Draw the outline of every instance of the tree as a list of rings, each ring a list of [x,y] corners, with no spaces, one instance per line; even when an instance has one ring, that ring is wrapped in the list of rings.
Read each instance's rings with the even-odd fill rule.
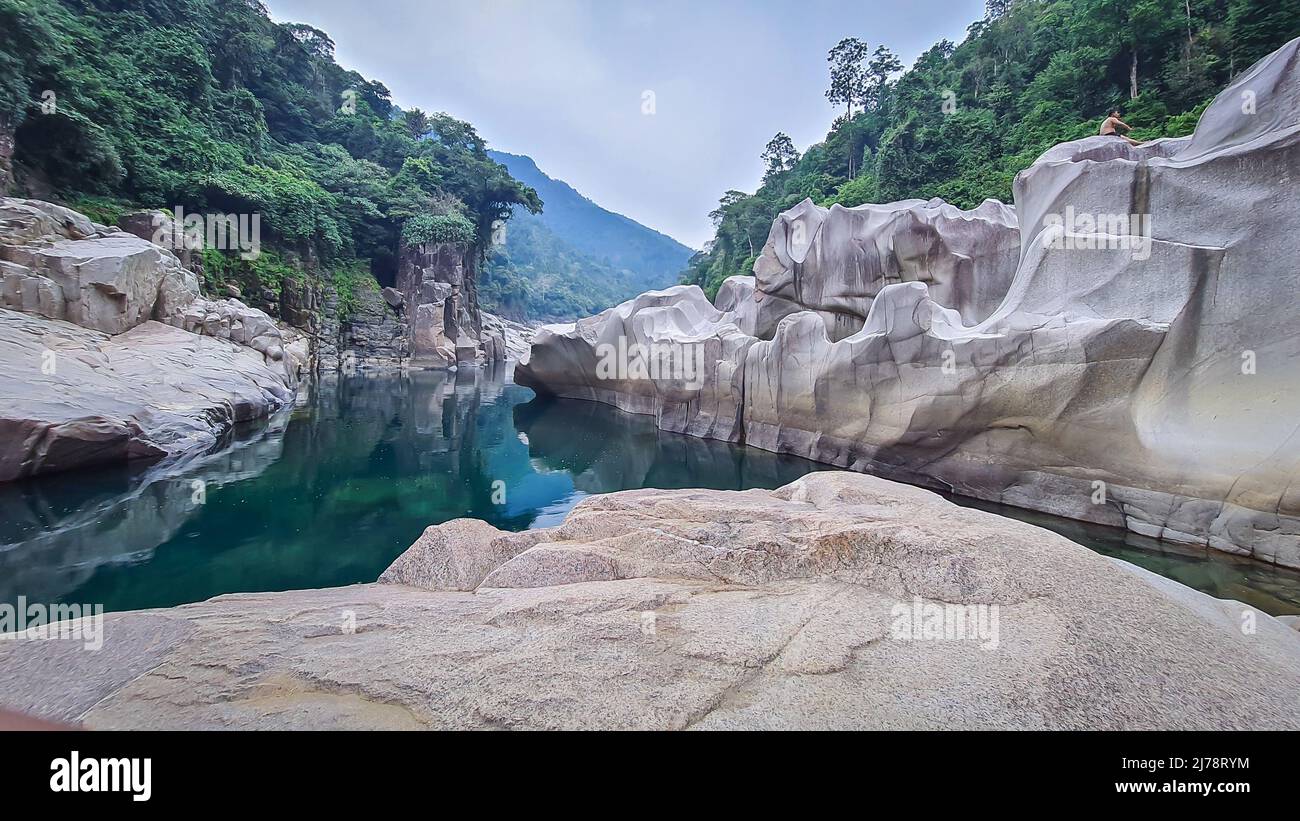
[[[750,196],[743,192],[735,190],[728,190],[719,201],[719,206],[708,214],[708,216],[715,228],[718,228],[730,208],[734,206]]]
[[[425,136],[430,130],[430,123],[429,116],[417,107],[403,112],[403,120],[409,134],[414,139],[419,139]]]
[[[335,52],[335,43],[326,33],[307,24],[295,23],[287,23],[282,26],[301,44],[311,56],[321,60],[332,60]]]
[[[862,97],[859,101],[865,110],[876,110],[881,102],[890,77],[903,69],[903,64],[885,45],[879,45],[868,65],[862,92]]]
[[[767,144],[761,158],[765,166],[764,182],[770,181],[774,177],[792,169],[799,159],[799,154],[789,136],[782,132],[778,132]]]
[[[830,86],[826,92],[827,99],[834,105],[845,104],[847,116],[851,117],[853,105],[861,100],[864,95],[866,73],[863,67],[863,62],[867,56],[869,46],[858,38],[843,38],[829,51],[827,60],[830,64]]]
[[[996,20],[1004,16],[1011,7],[1013,0],[986,0],[985,5],[985,20],[988,21]]]
[[[1228,0],[1227,24],[1231,39],[1230,64],[1235,75],[1277,48],[1279,39],[1283,40],[1300,35],[1300,4],[1290,0]]]

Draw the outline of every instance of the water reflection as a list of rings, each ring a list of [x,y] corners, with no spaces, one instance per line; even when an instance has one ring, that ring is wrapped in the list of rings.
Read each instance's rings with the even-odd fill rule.
[[[650,417],[623,413],[598,403],[570,400],[555,400],[548,402],[531,401],[514,407],[514,425],[528,442],[536,470],[563,471],[571,475],[575,488],[588,494],[646,487],[671,488],[705,487],[719,489],[777,488],[811,471],[826,468],[805,460],[715,441],[660,432]]]
[[[109,610],[176,605],[230,592],[323,587],[371,581],[430,524],[468,515],[511,530],[554,525],[584,495],[643,487],[772,488],[823,467],[801,459],[658,431],[651,420],[588,402],[532,402],[532,391],[513,384],[505,367],[453,374],[361,375],[315,384],[292,410],[236,431],[222,448],[178,463],[63,475],[0,486],[0,600],[101,602]],[[1220,596],[1245,600],[1271,612],[1300,612],[1300,576],[1214,553],[1140,544],[1121,532],[999,507],[996,511],[1043,524],[1106,554],[1117,555]],[[493,496],[494,482],[504,482],[505,499]]]

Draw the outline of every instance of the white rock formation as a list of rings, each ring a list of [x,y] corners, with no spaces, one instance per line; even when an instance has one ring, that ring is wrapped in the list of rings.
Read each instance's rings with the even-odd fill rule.
[[[1016,178],[1020,255],[1002,304],[978,322],[990,293],[961,272],[992,284],[998,277],[980,261],[962,267],[971,248],[1000,249],[1010,229],[988,202],[983,220],[921,222],[904,215],[900,234],[878,228],[883,215],[945,208],[901,204],[826,212],[802,204],[777,220],[753,285],[733,279],[719,296],[721,311],[709,316],[699,305],[702,295],[683,288],[647,295],[593,319],[540,332],[518,381],[560,396],[594,399],[668,420],[668,429],[733,440],[953,491],[1300,567],[1300,378],[1292,364],[1300,355],[1294,320],[1300,286],[1300,210],[1291,181],[1300,170],[1300,40],[1293,41],[1243,74],[1208,107],[1192,137],[1133,146],[1115,138],[1095,137],[1054,147]],[[590,348],[638,335],[662,339],[728,339],[727,348],[711,347],[706,371],[729,375],[692,396],[651,377],[632,385],[596,378]],[[740,409],[734,426],[678,423],[720,405],[724,395]],[[858,311],[871,296],[863,328],[840,340],[827,311]],[[884,259],[908,260],[911,281],[881,283],[878,267]],[[781,305],[755,309],[752,296],[769,290],[808,312]],[[796,259],[788,239],[801,223],[813,256]],[[1246,90],[1258,101],[1255,113],[1242,112]],[[929,277],[926,249],[940,249]]]
[[[567,324],[544,326],[533,336],[533,348],[515,369],[515,381],[546,394],[605,402],[630,412],[654,415],[661,429],[736,442],[740,436],[744,353],[757,340],[737,329],[732,314],[716,310],[697,286],[676,286],[664,290],[648,292],[598,315]]]
[[[259,417],[292,400],[293,390],[280,374],[267,367],[263,356],[254,350],[150,321],[115,337],[73,325],[0,309],[0,381],[6,388],[0,395],[0,481],[142,457],[168,457],[211,448],[231,424]]]
[[[486,311],[481,311],[485,360],[489,362],[506,360],[517,361],[528,354],[537,327],[498,316]]]
[[[719,310],[732,313],[732,320],[744,334],[761,339],[771,339],[781,321],[786,317],[806,310],[800,303],[758,290],[755,276],[733,276],[727,278],[721,285],[714,303]],[[829,317],[831,323],[840,322],[848,314],[840,314]],[[822,313],[823,321],[827,321],[828,314]]]
[[[639,490],[585,499],[556,529],[505,534],[481,522],[458,520],[432,528],[384,574],[387,582],[334,589],[223,596],[197,605],[107,616],[102,650],[87,653],[77,641],[0,641],[0,706],[98,728],[943,729],[1300,729],[1300,633],[1238,602],[1216,600],[1027,524],[953,505],[930,492],[851,472],[813,473],[777,491]],[[1257,629],[1240,629],[1247,613]]]
[[[291,351],[286,351],[286,334],[296,341],[302,338],[289,329],[281,329],[270,316],[260,310],[252,308],[233,298],[214,300],[197,297],[180,313],[170,315],[164,321],[168,324],[193,333],[227,340],[251,348],[264,356],[267,366],[284,374],[289,384],[295,384],[300,373],[306,370],[306,356],[301,345]]]
[[[766,297],[778,297],[797,310],[812,310],[820,315],[833,342],[860,331],[874,298],[887,285],[905,282],[923,282],[937,302],[954,309],[971,323],[985,319],[1000,305],[1016,267],[1020,240],[1014,208],[989,199],[972,211],[963,211],[939,199],[903,201],[881,205],[821,208],[808,199],[778,216],[754,268],[756,290]]]

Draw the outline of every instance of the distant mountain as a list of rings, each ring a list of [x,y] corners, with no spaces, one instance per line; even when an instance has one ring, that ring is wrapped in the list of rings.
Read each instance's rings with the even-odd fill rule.
[[[604,209],[569,186],[544,174],[530,157],[490,151],[489,156],[506,166],[512,176],[537,191],[544,204],[541,215],[531,215],[518,207],[507,224],[505,246],[492,254],[480,280],[480,300],[488,310],[517,319],[566,320],[597,312],[642,292],[675,284],[694,251],[675,240],[622,215]]]

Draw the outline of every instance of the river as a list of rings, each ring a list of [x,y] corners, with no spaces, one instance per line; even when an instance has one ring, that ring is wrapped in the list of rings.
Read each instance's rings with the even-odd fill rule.
[[[512,383],[507,367],[484,370],[353,376],[321,382],[301,392],[297,406],[233,432],[221,448],[180,463],[78,472],[0,486],[0,601],[101,603],[108,611],[179,605],[224,593],[326,587],[373,581],[428,525],[468,516],[511,530],[554,525],[585,495],[642,487],[775,488],[823,466],[766,451],[656,431],[652,421],[589,402],[534,402],[532,391]],[[1244,601],[1272,614],[1300,613],[1300,573],[1201,548],[1166,544],[1117,530],[1002,506],[953,500],[1050,528],[1098,552],[1124,559],[1216,596]]]

